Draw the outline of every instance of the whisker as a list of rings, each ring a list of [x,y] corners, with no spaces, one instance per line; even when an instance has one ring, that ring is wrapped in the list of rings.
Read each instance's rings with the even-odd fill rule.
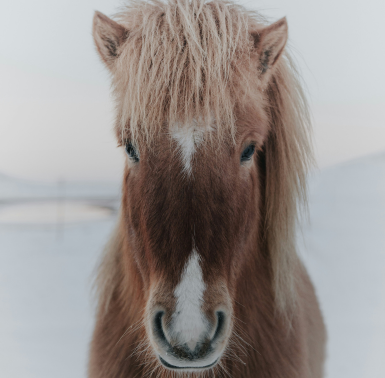
[[[122,339],[122,338],[131,333],[136,331],[142,327],[143,325],[144,327],[144,323],[143,319],[141,319],[139,320],[131,325],[131,327],[130,325],[119,339],[115,345],[116,346]]]

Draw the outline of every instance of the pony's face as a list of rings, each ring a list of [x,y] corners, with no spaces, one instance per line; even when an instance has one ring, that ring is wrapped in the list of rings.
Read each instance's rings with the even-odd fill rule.
[[[257,72],[252,77],[257,77],[262,86],[255,88],[252,102],[244,98],[242,104],[233,104],[236,119],[235,132],[226,134],[216,116],[210,121],[193,120],[189,122],[160,122],[151,142],[140,135],[140,126],[135,129],[135,139],[130,136],[130,127],[118,128],[118,138],[127,155],[123,189],[122,214],[129,247],[126,251],[142,279],[145,306],[144,323],[152,354],[164,368],[179,371],[200,371],[214,367],[231,343],[233,333],[234,300],[238,282],[243,267],[249,260],[252,253],[258,253],[260,215],[263,196],[264,164],[260,157],[269,129],[262,90],[269,79],[271,70],[283,50],[287,36],[286,20],[282,20],[245,38],[244,45],[251,50]],[[125,114],[126,87],[136,78],[126,72],[133,54],[142,54],[137,58],[142,61],[145,47],[137,48],[143,41],[144,32],[132,33],[132,40],[124,44],[130,32],[120,25],[97,12],[94,21],[94,38],[101,57],[113,74],[119,117]],[[150,59],[143,73],[154,67],[165,75],[172,75],[170,70],[160,70],[165,65],[162,50],[167,48],[164,38],[158,53],[152,55],[153,47],[149,48]],[[212,70],[213,79],[205,74],[205,84],[223,79],[221,64],[217,64],[218,76]],[[184,85],[186,76],[181,75],[178,90],[190,98]],[[178,100],[176,92],[170,94],[160,108]],[[153,110],[139,102],[140,114],[144,117]],[[159,88],[171,88],[167,81],[154,88],[154,93],[163,93]],[[128,96],[133,102],[142,97],[140,91]],[[187,50],[180,44],[169,49],[180,48],[179,57]],[[145,88],[147,98],[152,98],[151,88]],[[202,101],[199,87],[197,98],[190,103]],[[158,94],[149,105],[158,104]],[[223,54],[225,65],[229,55]],[[150,78],[157,80],[154,72]],[[148,34],[154,36],[152,28]],[[218,51],[224,47],[219,43]],[[165,17],[161,11],[158,17]],[[194,72],[201,72],[201,66]]]
[[[215,138],[215,125],[187,125],[169,126],[149,148],[144,142],[135,144],[128,140],[123,141],[127,161],[123,192],[123,209],[126,231],[129,235],[130,249],[144,282],[147,302],[145,321],[147,334],[154,352],[164,366],[173,369],[202,369],[214,366],[225,350],[232,334],[234,295],[241,268],[248,260],[250,251],[255,251],[258,244],[258,226],[261,195],[261,176],[258,157],[267,129],[264,115],[254,108],[238,116],[237,138],[235,143],[229,140],[218,143]]]

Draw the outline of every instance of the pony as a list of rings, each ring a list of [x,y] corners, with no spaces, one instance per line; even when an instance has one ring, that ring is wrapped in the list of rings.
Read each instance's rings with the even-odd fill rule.
[[[110,72],[116,108],[115,132],[119,146],[125,155],[121,208],[119,220],[101,261],[96,278],[97,296],[96,322],[90,347],[88,378],[172,377],[203,377],[226,376],[233,377],[318,378],[323,376],[326,332],[314,288],[296,250],[296,230],[306,206],[306,176],[312,165],[311,130],[307,105],[298,74],[286,47],[288,28],[285,18],[269,25],[260,14],[225,0],[136,0],[130,2],[111,19],[99,12],[94,13],[93,37],[100,58]]]

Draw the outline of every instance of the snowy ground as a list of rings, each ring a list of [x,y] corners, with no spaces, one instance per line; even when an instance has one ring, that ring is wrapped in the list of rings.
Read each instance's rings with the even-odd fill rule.
[[[329,338],[327,371],[330,378],[385,378],[385,153],[358,160],[320,172],[314,179],[311,186],[310,208],[311,222],[310,226],[305,228],[305,248],[304,257],[318,292],[327,325]]]
[[[327,371],[328,378],[385,378],[385,155],[358,160],[320,172],[312,179],[310,200],[311,224],[304,229],[303,255],[317,289],[326,321],[329,335]],[[88,342],[92,327],[91,285],[90,276],[100,253],[113,227],[117,211],[110,211],[103,219],[79,222],[64,221],[59,224],[42,224],[32,225],[2,222],[0,228],[0,376],[7,378],[85,378]],[[114,187],[85,189],[66,188],[76,198],[83,195],[103,197],[102,207],[113,198]],[[17,190],[8,178],[8,189],[4,196],[9,200]],[[1,205],[1,193],[0,189],[0,214],[9,203]],[[29,192],[20,189],[25,199],[29,197]],[[56,190],[52,189],[49,196],[54,196]],[[34,196],[41,192],[35,187]],[[116,210],[116,203],[109,209]]]

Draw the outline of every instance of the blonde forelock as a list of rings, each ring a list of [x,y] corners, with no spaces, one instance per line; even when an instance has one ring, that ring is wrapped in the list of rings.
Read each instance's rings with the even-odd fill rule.
[[[118,107],[117,128],[123,132],[128,130],[132,138],[137,139],[140,135],[149,142],[165,124],[187,124],[198,118],[202,124],[214,119],[219,135],[230,134],[234,139],[236,118],[233,109],[238,100],[258,85],[258,76],[250,56],[253,49],[253,42],[249,32],[250,27],[255,27],[257,18],[240,6],[222,1],[188,0],[171,0],[166,3],[157,0],[145,2],[141,1],[132,1],[116,17],[117,21],[127,28],[129,36],[121,51],[115,70],[113,80]]]

